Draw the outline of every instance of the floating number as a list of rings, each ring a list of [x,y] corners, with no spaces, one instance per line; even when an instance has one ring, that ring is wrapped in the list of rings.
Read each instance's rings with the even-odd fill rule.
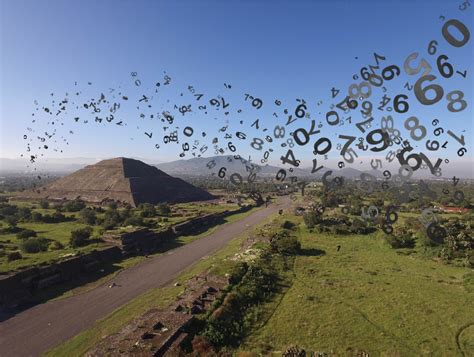
[[[456,90],[447,94],[446,98],[449,102],[447,107],[450,112],[459,112],[464,110],[467,106],[467,103],[464,99],[463,101],[464,95],[463,91]],[[457,109],[453,106],[457,103],[461,106]],[[456,98],[453,97],[456,96]]]
[[[418,118],[414,116],[412,116],[405,121],[404,126],[406,129],[410,131],[410,135],[412,139],[417,141],[421,140],[425,137],[427,132],[426,128],[422,125],[420,125]],[[417,131],[418,130],[420,131],[420,135],[416,135]]]
[[[470,37],[470,33],[467,27],[463,23],[455,19],[453,19],[448,21],[443,25],[442,30],[442,34],[446,41],[451,45],[455,47],[461,47],[465,45],[469,41]],[[449,31],[450,26],[454,26],[462,35],[464,37],[460,40],[456,39]]]

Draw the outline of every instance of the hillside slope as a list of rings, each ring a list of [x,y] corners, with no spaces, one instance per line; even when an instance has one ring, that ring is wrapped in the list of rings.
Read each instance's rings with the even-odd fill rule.
[[[307,351],[317,351],[340,355],[354,355],[361,351],[369,352],[371,356],[386,355],[412,356],[427,355],[443,356],[474,355],[474,316],[465,312],[474,311],[474,275],[470,269],[444,265],[435,261],[405,254],[409,251],[391,249],[381,239],[374,236],[333,236],[329,234],[311,233],[301,224],[300,235],[303,251],[295,260],[293,284],[284,295],[277,296],[270,305],[277,306],[266,324],[251,335],[240,349],[244,351],[283,351],[290,346],[297,345]],[[336,246],[341,244],[341,250],[337,253]]]

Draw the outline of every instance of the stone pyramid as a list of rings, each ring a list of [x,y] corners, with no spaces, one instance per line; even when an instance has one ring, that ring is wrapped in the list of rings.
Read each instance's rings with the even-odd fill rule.
[[[45,198],[51,200],[66,200],[81,199],[90,203],[101,203],[112,200],[121,203],[128,203],[136,207],[139,203],[182,202],[209,200],[214,198],[211,194],[204,190],[196,187],[178,178],[173,177],[154,167],[134,159],[120,157],[101,161],[96,164],[88,166],[53,182],[28,195],[28,198]]]

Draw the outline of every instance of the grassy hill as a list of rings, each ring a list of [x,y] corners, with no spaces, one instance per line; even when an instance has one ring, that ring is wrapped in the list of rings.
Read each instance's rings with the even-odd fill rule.
[[[247,338],[239,350],[258,352],[283,351],[289,346],[296,345],[308,351],[317,351],[340,355],[353,355],[363,350],[373,355],[397,355],[406,356],[433,355],[437,356],[474,355],[474,315],[466,313],[474,310],[474,272],[466,268],[450,266],[427,259],[410,250],[395,250],[375,235],[359,236],[335,236],[328,234],[310,233],[303,223],[298,229],[303,252],[295,259],[293,284],[283,295],[277,296],[261,309],[266,309],[274,305],[275,310],[265,325]],[[341,250],[337,252],[337,245],[341,245]]]

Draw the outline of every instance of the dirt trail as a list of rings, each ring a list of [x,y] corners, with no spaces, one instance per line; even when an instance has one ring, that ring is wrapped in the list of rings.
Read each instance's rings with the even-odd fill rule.
[[[284,197],[279,204],[273,204],[266,208],[261,209],[238,221],[224,225],[207,236],[158,256],[150,258],[131,268],[124,270],[112,280],[118,285],[113,288],[108,288],[108,282],[87,292],[63,299],[47,302],[33,307],[17,314],[0,324],[0,356],[36,356],[69,339],[91,326],[95,321],[103,318],[127,302],[151,289],[163,286],[171,281],[182,271],[206,256],[225,246],[230,240],[259,223],[268,216],[282,208],[288,207],[290,201],[288,197]]]

